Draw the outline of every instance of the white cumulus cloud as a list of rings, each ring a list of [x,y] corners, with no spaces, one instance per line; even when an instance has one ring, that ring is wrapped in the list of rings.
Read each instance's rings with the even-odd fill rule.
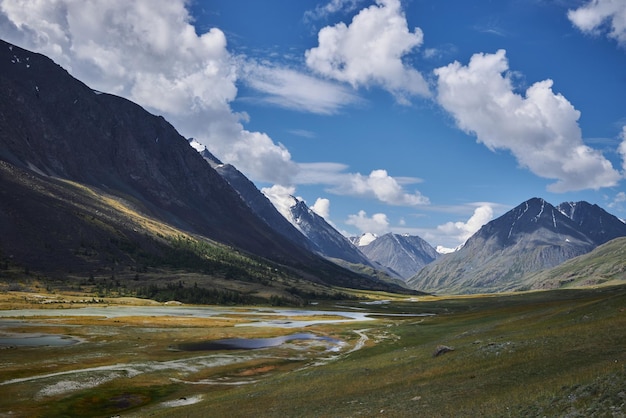
[[[548,186],[549,191],[560,192],[607,187],[615,185],[621,176],[600,152],[584,144],[578,121],[580,114],[565,97],[552,91],[553,80],[546,80],[535,83],[527,89],[524,96],[516,93],[508,73],[509,69],[505,51],[500,50],[493,54],[478,53],[472,56],[467,66],[455,62],[435,70],[437,80],[437,100],[442,107],[452,114],[459,128],[466,132],[475,134],[478,140],[492,150],[501,149],[509,150],[522,166],[539,176],[558,181]]]
[[[591,0],[586,4],[574,10],[569,10],[567,15],[571,22],[582,32],[596,35],[606,31],[608,37],[616,40],[621,47],[626,47],[626,2],[622,0]]]
[[[345,223],[349,225],[353,225],[363,233],[372,233],[378,235],[383,235],[389,231],[389,221],[387,217],[384,213],[377,213],[368,218],[366,211],[361,210],[357,214],[349,215]]]
[[[373,171],[367,176],[357,173],[351,173],[341,178],[341,182],[330,190],[338,194],[365,197],[373,197],[380,201],[391,205],[402,206],[411,206],[426,205],[430,203],[429,199],[417,191],[413,193],[407,193],[401,185],[398,180],[388,174],[386,170],[378,169]]]
[[[387,204],[397,206],[417,206],[430,204],[429,198],[423,195],[418,191],[410,192],[405,189],[405,185],[419,183],[420,179],[408,177],[391,177],[385,169],[375,169],[368,175],[346,172],[348,166],[338,163],[300,163],[299,172],[294,178],[295,184],[316,184],[327,185],[327,191],[334,194],[364,198],[372,198]]]
[[[326,198],[317,198],[316,202],[310,207],[315,213],[323,218],[328,219],[329,219],[330,211],[330,200]]]
[[[491,206],[487,205],[484,205],[477,207],[471,217],[465,222],[448,222],[437,227],[438,231],[444,235],[451,237],[458,241],[459,244],[463,244],[466,241],[484,225],[493,219],[493,210]]]
[[[288,151],[265,134],[247,131],[242,124],[245,115],[235,114],[229,106],[237,94],[237,62],[227,49],[226,37],[221,30],[215,28],[197,35],[184,0],[71,0],[37,1],[3,0],[0,4],[0,32],[5,40],[48,55],[77,78],[96,89],[125,97],[140,104],[155,113],[162,113],[183,135],[195,138],[223,161],[234,164],[252,179],[285,183],[298,171]]]
[[[318,34],[318,46],[306,51],[306,63],[308,67],[320,74],[333,79],[349,83],[354,87],[377,85],[391,92],[398,102],[407,104],[410,97],[416,95],[429,96],[428,85],[421,74],[403,61],[404,56],[423,44],[423,33],[419,27],[410,31],[399,0],[377,0],[376,4],[361,10],[353,19],[349,26],[342,22],[335,25],[322,28]]]

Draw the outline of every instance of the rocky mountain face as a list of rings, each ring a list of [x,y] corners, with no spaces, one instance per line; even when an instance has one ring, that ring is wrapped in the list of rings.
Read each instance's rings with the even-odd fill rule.
[[[372,264],[347,239],[313,211],[303,202],[292,196],[288,206],[287,213],[281,214],[271,201],[242,173],[230,164],[224,164],[206,149],[200,153],[215,169],[238,193],[250,208],[272,228],[295,243],[330,259],[341,260],[354,264]]]
[[[275,240],[271,230],[259,224],[229,185],[191,148],[186,140],[162,117],[151,115],[138,105],[116,96],[96,92],[74,79],[65,71],[43,56],[25,51],[5,43],[0,43],[0,74],[2,129],[0,158],[18,167],[27,168],[46,176],[62,178],[98,187],[134,199],[142,204],[146,210],[178,226],[268,257],[284,258],[289,249],[280,240]]]
[[[100,240],[95,245],[102,249],[108,242],[123,242],[113,257],[97,251],[92,258],[114,264],[122,258],[132,260],[134,256],[123,251],[128,248],[158,256],[151,244],[142,243],[142,224],[131,225],[123,212],[113,213],[107,218],[100,218],[102,211],[88,207],[103,208],[95,201],[121,202],[119,208],[129,208],[145,217],[232,247],[238,250],[297,269],[305,269],[308,278],[324,283],[345,285],[349,287],[381,288],[380,284],[337,267],[277,232],[257,216],[228,183],[164,118],[150,114],[134,103],[119,97],[97,92],[75,79],[48,58],[0,41],[0,161],[2,165],[0,211],[0,252],[44,271],[53,265],[61,269],[64,260],[79,269],[84,258],[77,249],[90,240]],[[55,257],[34,257],[33,248],[39,248],[42,241]],[[118,207],[110,202],[106,209],[113,211]]]
[[[556,208],[577,224],[579,229],[597,245],[601,245],[618,237],[626,236],[626,224],[616,217],[595,204],[591,204],[582,200],[581,202],[565,202],[558,205]]]
[[[258,216],[270,227],[298,246],[304,247],[309,251],[317,251],[317,247],[282,215],[278,211],[266,196],[242,173],[237,168],[230,164],[224,164],[207,150],[205,149],[200,153],[205,159],[230,185],[239,195],[244,202],[251,208],[254,213]]]
[[[389,269],[405,280],[416,274],[419,270],[439,257],[437,251],[424,240],[418,236],[412,236],[389,233],[376,238],[372,241],[368,238],[358,237],[355,242],[367,242],[367,244],[359,246],[360,251],[364,254],[371,260]]]
[[[216,166],[216,169],[239,194],[250,208],[273,229],[297,245],[305,248],[310,251],[317,251],[317,247],[304,235],[279,213],[266,196],[257,189],[255,185],[233,166],[229,164]]]
[[[527,274],[556,266],[569,259],[593,250],[603,240],[617,234],[626,235],[623,223],[600,208],[583,202],[561,205],[557,208],[542,199],[534,198],[525,202],[498,218],[485,225],[467,241],[463,248],[456,252],[445,255],[425,267],[407,281],[410,287],[417,289],[443,293],[476,293],[514,290],[524,287],[523,279]],[[581,211],[577,214],[573,207],[578,207]],[[607,228],[598,229],[600,224]]]
[[[342,260],[354,264],[359,264],[371,266],[370,261],[345,237],[307,206],[306,203],[293,197],[293,205],[290,206],[290,218],[292,222],[309,240],[315,244],[318,252],[328,258]]]

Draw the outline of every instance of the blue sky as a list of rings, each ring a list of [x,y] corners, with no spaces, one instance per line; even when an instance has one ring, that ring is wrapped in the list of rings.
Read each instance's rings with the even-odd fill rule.
[[[508,1],[422,0],[334,0],[330,1],[246,0],[113,0],[28,2],[0,0],[0,38],[47,55],[95,89],[122,95],[167,118],[185,136],[194,138],[225,162],[234,164],[277,203],[290,194],[300,197],[345,235],[393,232],[419,235],[434,246],[456,247],[483,224],[533,196],[542,197],[552,203],[586,200],[626,219],[626,196],[623,177],[626,145],[626,3],[618,0],[512,0]]]

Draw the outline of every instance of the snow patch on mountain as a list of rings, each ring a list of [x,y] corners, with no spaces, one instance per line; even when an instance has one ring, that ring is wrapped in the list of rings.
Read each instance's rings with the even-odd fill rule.
[[[291,194],[296,190],[292,188],[275,185],[269,188],[262,188],[261,191],[270,201],[278,211],[281,214],[298,229],[302,231],[291,209],[293,207],[298,203],[298,199]]]
[[[358,237],[355,237],[355,240],[353,240],[353,243],[359,247],[367,246],[379,237],[375,234],[371,233],[367,232],[369,233],[365,233]]]
[[[442,254],[448,254],[453,253],[463,248],[464,244],[462,244],[454,248],[450,248],[439,245],[436,248],[437,253]]]
[[[206,150],[206,147],[193,138],[189,138],[189,142],[191,146],[199,152],[202,153],[202,151]]]

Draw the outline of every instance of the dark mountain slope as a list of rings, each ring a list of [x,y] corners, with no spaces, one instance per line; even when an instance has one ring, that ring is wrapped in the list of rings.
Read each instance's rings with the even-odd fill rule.
[[[0,179],[2,190],[10,190],[9,198],[0,201],[0,218],[7,229],[24,227],[32,231],[50,231],[52,237],[58,233],[75,234],[74,226],[68,225],[77,219],[67,216],[71,210],[71,198],[58,199],[51,184],[64,180],[87,185],[96,193],[104,193],[122,200],[147,216],[193,234],[197,234],[305,272],[310,279],[352,287],[390,288],[342,269],[284,238],[257,217],[230,186],[176,131],[164,118],[150,114],[133,102],[114,96],[95,92],[75,79],[47,58],[0,41],[0,159],[8,163]],[[13,241],[0,236],[0,248],[26,264],[32,262],[27,252],[19,253],[17,249],[35,245],[28,236],[12,233]],[[37,216],[37,202],[41,211],[51,205],[50,217]],[[26,185],[18,180],[25,175],[33,176],[37,182]],[[51,240],[49,245],[63,247],[65,242]],[[85,207],[88,194],[81,197],[79,204]],[[24,190],[36,183],[40,190]],[[101,232],[108,229],[107,224],[98,227]],[[23,201],[12,198],[22,195]],[[134,244],[133,237],[125,235]]]
[[[34,169],[46,175],[69,179],[127,195],[144,204],[146,209],[178,226],[251,251],[265,256],[281,258],[288,248],[281,248],[281,240],[275,240],[269,228],[260,229],[247,207],[242,204],[229,186],[188,144],[167,121],[160,117],[152,115],[136,104],[116,96],[95,93],[45,57],[0,43],[0,88],[3,93],[0,103],[2,134],[0,145],[0,157],[19,167]]]
[[[67,274],[114,275],[130,268],[139,271],[148,265],[155,265],[154,260],[159,257],[163,263],[168,263],[168,237],[173,237],[174,230],[156,222],[150,223],[150,218],[137,216],[129,202],[96,189],[91,189],[74,182],[42,175],[16,167],[4,161],[0,161],[0,251],[6,260],[25,266],[28,270],[42,272],[53,277],[63,277]]]
[[[592,240],[579,230],[577,224],[543,199],[534,198],[525,202],[498,218],[486,224],[466,242],[463,248],[453,253],[445,255],[425,267],[409,280],[408,284],[415,289],[451,293],[470,293],[495,292],[517,289],[523,285],[522,280],[526,274],[555,266],[570,258],[589,252],[596,246]]]
[[[320,254],[332,259],[342,260],[354,264],[359,264],[367,266],[372,266],[371,262],[349,240],[334,228],[322,217],[317,214],[306,205],[306,203],[293,197],[293,204],[290,208],[292,221],[306,237],[315,244]]]
[[[317,251],[316,246],[290,223],[287,219],[280,214],[266,196],[257,189],[255,185],[233,166],[229,164],[223,164],[215,166],[216,171],[237,191],[240,196],[253,211],[273,229],[288,239],[295,244],[303,247],[310,251]]]
[[[579,230],[584,233],[587,237],[591,238],[596,245],[601,245],[616,238],[626,235],[626,224],[616,217],[595,204],[591,204],[584,201],[578,202],[564,202],[557,206],[557,209],[574,221],[577,225]]]

